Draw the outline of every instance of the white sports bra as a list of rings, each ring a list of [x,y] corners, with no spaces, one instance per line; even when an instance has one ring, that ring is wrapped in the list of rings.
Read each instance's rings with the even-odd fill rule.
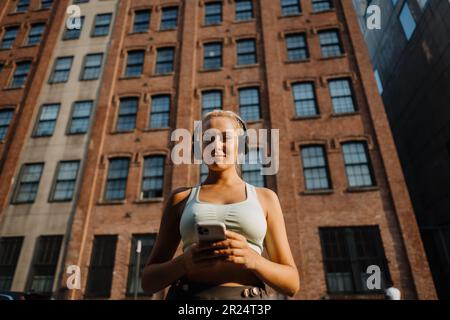
[[[201,185],[199,184],[193,187],[187,201],[180,220],[180,232],[183,244],[183,251],[196,241],[196,231],[195,226],[196,222],[215,221],[223,222],[228,230],[236,232],[245,236],[250,247],[262,255],[263,243],[267,229],[267,223],[264,212],[258,200],[256,191],[254,186],[245,182],[247,198],[243,201],[230,204],[216,204],[204,202],[199,200],[199,192]]]

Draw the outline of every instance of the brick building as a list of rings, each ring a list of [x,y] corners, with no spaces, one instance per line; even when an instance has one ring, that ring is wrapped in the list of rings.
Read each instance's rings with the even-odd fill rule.
[[[51,23],[57,25],[44,45],[49,51],[36,83],[42,85],[29,107],[33,111],[28,125],[8,128],[12,146],[16,145],[21,155],[5,157],[1,179],[1,205],[0,228],[1,246],[11,252],[1,272],[12,281],[14,290],[27,290],[37,271],[44,269],[41,279],[55,296],[71,298],[101,298],[124,299],[134,294],[133,274],[137,269],[135,250],[137,241],[142,239],[144,262],[157,235],[165,198],[173,188],[197,184],[205,173],[199,165],[174,165],[170,160],[172,130],[179,128],[193,129],[193,123],[206,110],[222,108],[239,112],[252,128],[280,129],[280,168],[277,175],[260,177],[257,166],[243,166],[244,177],[249,183],[274,189],[280,198],[291,248],[301,276],[302,288],[296,299],[380,297],[380,292],[368,290],[365,284],[367,266],[375,264],[380,267],[383,280],[392,279],[408,299],[434,299],[435,291],[386,116],[371,70],[370,61],[351,2],[319,0],[240,0],[207,1],[91,0],[78,2],[85,23],[76,35],[62,41],[67,33],[64,16],[68,1],[57,2]],[[81,290],[64,291],[68,265],[78,265],[81,271]],[[41,125],[51,131],[45,138],[32,136]],[[73,122],[85,129],[75,137],[70,136]],[[52,252],[53,261],[39,262],[42,252]],[[19,216],[22,229],[14,228]],[[27,248],[19,244],[24,238],[29,244]],[[151,298],[162,298],[163,291]],[[54,202],[55,194],[64,198]],[[44,106],[49,108],[42,118]]]

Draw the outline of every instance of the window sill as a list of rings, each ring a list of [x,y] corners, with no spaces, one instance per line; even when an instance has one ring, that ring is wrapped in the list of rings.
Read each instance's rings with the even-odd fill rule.
[[[21,90],[25,88],[25,87],[23,84],[22,86],[16,87],[8,87],[1,89],[4,91],[17,90]]]
[[[253,120],[248,120],[246,121],[247,125],[251,125],[261,123],[263,122],[263,119],[257,119]]]
[[[202,23],[200,27],[203,28],[212,27],[223,26],[223,22],[218,22],[220,23],[212,23],[208,24]]]
[[[12,200],[11,205],[30,205],[34,204],[35,201],[27,201],[19,202],[13,201]]]
[[[118,205],[122,205],[126,203],[126,200],[99,200],[97,203],[97,205],[101,206]]]
[[[377,186],[370,186],[368,187],[346,187],[348,188],[344,191],[347,193],[356,193],[369,192],[373,192],[378,191],[381,189]]]
[[[165,77],[172,76],[176,73],[173,71],[168,73],[154,74],[150,76],[151,78],[158,77]]]
[[[34,134],[30,137],[34,139],[49,138],[53,136],[53,134],[37,135]]]
[[[10,16],[14,16],[24,14],[29,12],[28,9],[27,11],[21,12],[11,12],[6,15]]]
[[[153,132],[164,131],[168,131],[172,128],[168,127],[161,127],[159,128],[145,128],[140,131],[145,132]]]
[[[115,130],[110,132],[111,135],[129,134],[137,132],[136,131],[136,129],[132,129],[134,130],[121,131],[117,131]]]
[[[71,199],[62,199],[60,200],[50,199],[49,198],[48,203],[52,203],[50,204],[55,203],[53,204],[62,203],[69,203],[73,200]]]
[[[221,68],[204,69],[200,69],[199,72],[202,73],[217,72],[223,71],[223,67],[219,67]]]
[[[238,24],[249,23],[254,22],[257,20],[254,18],[251,19],[238,21],[235,20],[234,22],[233,20],[233,24]]]
[[[123,76],[119,77],[119,80],[126,80],[141,79],[143,78],[143,74],[139,74],[141,75],[131,76]]]
[[[25,44],[27,45],[23,45],[18,48],[22,49],[31,48],[33,47],[37,47],[41,44]]]
[[[100,35],[95,35],[91,34],[91,38],[95,38],[106,37],[108,36],[108,34],[102,35],[104,34]]]
[[[236,65],[232,68],[235,69],[239,69],[254,68],[259,67],[259,63],[254,63],[256,64],[240,65]]]
[[[303,16],[303,13],[300,12],[300,13],[288,15],[282,15],[278,16],[278,19],[284,19],[288,18],[299,17]]]
[[[169,31],[174,31],[178,28],[175,27],[174,28],[160,29],[159,28],[158,32],[169,32],[167,31],[171,32]]]
[[[0,48],[0,52],[5,52],[13,49],[13,47],[9,48]]]
[[[79,82],[89,82],[98,81],[99,79],[100,78],[86,79],[81,79],[80,77]]]
[[[343,54],[335,56],[325,57],[321,57],[317,60],[324,61],[336,59],[339,59],[346,58],[348,54],[344,53]]]
[[[335,7],[330,9],[319,11],[311,11],[310,15],[311,14],[314,15],[318,15],[328,13],[335,13],[336,11]]]
[[[304,196],[314,196],[329,195],[334,193],[335,192],[331,189],[325,189],[321,190],[306,190],[299,193],[299,195]]]
[[[87,132],[76,132],[70,133],[72,132],[68,132],[67,131],[66,136],[79,136],[87,134]]]
[[[294,64],[307,63],[311,62],[311,59],[309,58],[305,58],[307,59],[295,60],[285,60],[284,63],[287,64]]]
[[[316,120],[322,118],[322,117],[319,113],[318,115],[306,116],[295,116],[290,119],[293,121],[299,121]]]
[[[148,34],[150,33],[148,29],[147,31],[136,31],[128,32],[127,36],[139,35],[143,35]]]
[[[138,204],[155,203],[159,203],[164,202],[164,198],[162,197],[157,197],[159,198],[143,199],[137,199],[133,201],[134,204]]]
[[[357,111],[354,112],[337,113],[333,113],[331,116],[331,117],[336,118],[352,116],[357,116],[361,114]]]

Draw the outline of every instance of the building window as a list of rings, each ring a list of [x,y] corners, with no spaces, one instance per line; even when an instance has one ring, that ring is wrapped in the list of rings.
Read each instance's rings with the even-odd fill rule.
[[[16,12],[25,12],[27,11],[29,6],[30,0],[18,0],[17,3],[16,8]]]
[[[8,49],[12,48],[12,46],[16,38],[19,27],[17,26],[11,26],[13,27],[9,27],[5,28],[5,30],[3,36],[0,49]]]
[[[43,105],[41,109],[39,118],[33,136],[36,137],[51,136],[53,135],[60,107],[60,104],[46,104],[48,105]]]
[[[13,117],[14,111],[13,109],[0,109],[0,141],[4,140],[7,134],[9,126]]]
[[[323,146],[318,145],[316,146],[309,146],[301,147],[301,151],[303,168],[304,177],[306,190],[326,190],[331,189],[331,183],[330,179],[328,166],[325,154],[325,150]]]
[[[350,187],[366,187],[374,185],[374,181],[372,169],[368,154],[367,147],[364,142],[349,142],[343,144],[342,147],[348,183]]]
[[[222,3],[220,2],[207,2],[205,5],[205,10],[204,23],[205,25],[209,25],[220,24],[222,21]]]
[[[301,13],[300,0],[281,0],[282,15],[285,16],[297,15]]]
[[[343,50],[341,44],[339,36],[339,32],[336,30],[326,30],[328,31],[323,31],[319,32],[319,39],[321,48],[322,56],[322,57],[326,58],[331,57],[337,57],[342,55],[343,54]]]
[[[318,115],[318,111],[315,93],[314,85],[311,81],[306,83],[301,83],[293,84],[292,89],[293,87],[293,92],[296,114],[296,116],[301,117],[309,117]]]
[[[256,44],[254,39],[245,39],[243,40],[238,40],[237,43],[237,64],[240,65],[248,65],[255,64],[257,63],[256,50]]]
[[[128,176],[129,164],[130,159],[126,158],[116,158],[110,160],[108,174],[107,178],[105,195],[105,199],[109,201],[117,200],[121,200],[125,199],[126,193],[126,188]]]
[[[17,265],[18,260],[21,250],[23,242],[23,237],[1,237],[0,240],[0,291],[10,291],[11,287]]]
[[[174,65],[174,48],[159,48],[157,51],[157,55],[156,68],[155,73],[158,74],[165,74],[173,72],[174,68],[173,63]]]
[[[333,8],[331,0],[312,0],[313,12],[320,12],[329,10]]]
[[[83,134],[87,132],[89,127],[90,120],[90,116],[92,111],[93,101],[78,101],[74,103],[73,108],[68,134]]]
[[[28,291],[46,295],[51,295],[59,256],[63,236],[57,236],[43,236],[39,237],[37,243],[34,255],[32,267],[31,267],[28,285]]]
[[[409,40],[412,36],[416,27],[416,23],[413,17],[408,4],[409,3],[405,2],[400,12],[400,14],[399,19],[405,35],[406,39]]]
[[[11,81],[10,88],[19,88],[24,86],[26,82],[29,71],[31,65],[31,61],[22,61],[24,62],[20,62],[16,63],[16,68]]]
[[[151,11],[147,9],[143,10],[136,10],[135,13],[134,18],[133,31],[134,33],[143,32],[147,32],[149,28],[150,22]]]
[[[164,156],[149,156],[144,159],[144,165],[142,186],[141,195],[142,199],[158,198],[163,196],[164,169]]]
[[[50,9],[52,7],[53,1],[51,0],[41,0],[41,9]]]
[[[28,40],[27,45],[36,45],[40,43],[44,29],[45,29],[45,24],[43,23],[32,24],[28,37]]]
[[[235,3],[235,20],[238,21],[246,21],[250,20],[254,18],[253,1],[254,0],[236,0]]]
[[[121,98],[119,108],[118,118],[116,126],[116,131],[121,132],[125,132],[134,130],[136,126],[136,118],[139,100],[137,97],[130,97],[126,98]]]
[[[95,16],[94,29],[93,27],[92,36],[95,37],[102,36],[106,36],[109,34],[109,30],[112,18],[112,14],[111,13],[108,13],[104,14],[99,14]]]
[[[55,180],[55,184],[53,189],[53,193],[51,199],[53,201],[70,201],[72,200],[76,182],[80,161],[63,161],[59,163],[59,164]]]
[[[222,109],[223,100],[222,95],[222,91],[218,90],[215,90],[211,91],[206,91],[202,93],[202,115],[203,115],[211,111],[218,109]]]
[[[130,261],[129,266],[127,286],[127,295],[131,296],[137,291],[138,296],[145,296],[144,291],[141,285],[142,271],[146,264],[149,258],[154,245],[156,240],[156,234],[145,234],[143,235],[133,235],[132,239]],[[141,241],[141,251],[139,259],[139,266],[137,269],[138,263],[138,252],[137,254],[138,241]]]
[[[356,111],[354,102],[353,93],[349,79],[338,79],[334,80],[329,80],[329,88],[333,106],[333,110],[335,114],[352,113]]]
[[[242,164],[242,172],[243,180],[255,186],[260,187],[266,187],[266,182],[265,175],[262,175],[261,171],[262,165],[262,160],[263,158],[261,154],[261,150],[253,148],[249,150],[249,151],[245,156],[245,163]]]
[[[20,175],[16,193],[13,203],[30,203],[34,202],[38,189],[40,180],[42,173],[44,165],[43,163],[38,163],[34,164],[27,164],[23,165]]]
[[[291,61],[295,61],[304,60],[309,58],[309,54],[306,42],[306,37],[304,33],[300,33],[302,34],[297,34],[287,35],[286,38],[286,44],[288,55],[288,60]]]
[[[105,235],[103,236],[95,236],[92,251],[86,288],[86,296],[89,298],[110,298],[115,258],[117,241],[117,235]]]
[[[67,82],[67,81],[69,77],[72,64],[73,60],[73,57],[59,57],[55,62],[54,69],[49,82],[52,83],[62,83]]]
[[[170,95],[158,95],[152,97],[152,101],[150,117],[150,121],[149,128],[162,128],[169,127],[170,103],[171,98]]]
[[[103,53],[99,53],[95,54],[90,54],[86,55],[84,62],[83,70],[81,76],[81,80],[96,80],[98,79],[100,75],[103,57]]]
[[[78,28],[68,29],[66,25],[66,28],[64,32],[63,39],[64,40],[70,40],[79,39],[84,24],[85,18],[85,16],[81,16],[79,22],[80,20],[80,27]]]
[[[162,15],[161,19],[160,30],[166,30],[173,29],[177,27],[178,17],[178,8],[176,7],[167,7],[162,9]]]
[[[261,119],[260,111],[260,105],[259,88],[245,88],[239,90],[239,108],[241,117],[246,121],[256,121]]]
[[[385,284],[390,276],[380,234],[378,227],[353,227],[349,228],[320,228],[319,231],[321,242],[328,293],[355,294],[382,293],[382,290],[370,290],[367,286],[367,280],[370,274],[366,273],[368,266],[373,265],[379,266],[381,270],[381,285],[382,289],[386,288]]]
[[[206,70],[220,69],[222,66],[222,43],[218,42],[214,42],[216,43],[208,43],[204,45],[204,59],[203,68]]]
[[[125,77],[135,77],[140,76],[143,72],[143,68],[145,55],[145,51],[143,50],[136,50],[134,51],[130,51],[128,52],[127,63],[125,73]]]

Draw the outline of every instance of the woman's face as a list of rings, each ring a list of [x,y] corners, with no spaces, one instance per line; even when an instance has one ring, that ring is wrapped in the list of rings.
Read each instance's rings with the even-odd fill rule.
[[[218,171],[222,171],[235,166],[238,153],[238,131],[236,127],[236,122],[233,118],[219,116],[210,118],[204,123],[203,130],[203,143],[202,147],[203,161],[211,170]]]

